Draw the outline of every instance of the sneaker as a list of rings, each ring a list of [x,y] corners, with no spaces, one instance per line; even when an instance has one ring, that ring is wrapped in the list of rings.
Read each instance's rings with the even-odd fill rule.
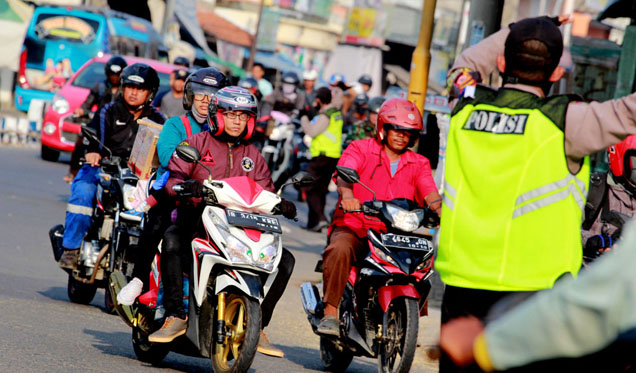
[[[340,324],[339,319],[334,316],[326,316],[321,319],[320,323],[317,328],[317,332],[320,334],[337,336],[340,336],[340,329],[339,331]]]
[[[117,296],[117,302],[123,305],[129,306],[133,304],[137,297],[141,294],[143,286],[143,282],[139,279],[135,277],[125,286],[120,291]]]
[[[258,341],[257,351],[265,355],[282,358],[284,356],[284,352],[271,343],[268,339],[263,330],[261,330],[260,334],[259,343]]]
[[[64,249],[62,256],[60,257],[59,264],[61,268],[72,269],[76,269],[77,267],[78,261],[78,257],[79,249],[70,250]]]
[[[164,322],[163,326],[157,331],[149,335],[148,340],[149,342],[158,343],[167,343],[172,341],[176,338],[186,333],[187,327],[187,317],[183,319],[173,316],[168,316]]]
[[[135,209],[131,209],[131,210],[124,211],[120,213],[120,217],[122,217],[128,220],[140,222],[143,218],[145,213],[144,211],[139,211]]]

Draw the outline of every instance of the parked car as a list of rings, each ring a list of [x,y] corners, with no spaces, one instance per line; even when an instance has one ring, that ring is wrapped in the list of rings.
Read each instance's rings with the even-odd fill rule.
[[[46,108],[41,134],[41,157],[46,160],[57,161],[61,152],[72,152],[78,136],[81,131],[81,126],[72,113],[76,108],[80,107],[88,95],[91,88],[96,84],[105,79],[104,67],[111,55],[104,55],[91,59],[74,74],[58,92],[54,94],[51,104]],[[132,57],[124,57],[129,65],[138,62],[145,63],[157,70],[160,80],[160,90],[169,89],[169,74],[179,66],[147,59]]]
[[[167,49],[163,44],[159,35],[149,21],[113,10],[83,6],[60,6],[48,5],[35,8],[31,21],[27,29],[21,53],[15,93],[15,104],[19,110],[28,111],[32,100],[51,101],[54,95],[74,73],[90,58],[108,53],[115,54],[136,56],[167,61]]]

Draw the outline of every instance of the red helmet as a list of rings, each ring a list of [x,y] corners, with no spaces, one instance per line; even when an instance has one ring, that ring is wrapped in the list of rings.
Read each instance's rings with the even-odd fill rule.
[[[608,148],[610,170],[616,181],[620,183],[628,189],[632,193],[636,192],[636,135],[631,135],[621,142]]]
[[[395,129],[404,130],[411,132],[408,147],[412,147],[418,139],[417,135],[423,128],[422,118],[418,108],[411,102],[405,99],[396,98],[392,98],[383,103],[378,113],[376,128],[376,135],[379,142],[381,142],[386,138],[385,126],[390,126]]]

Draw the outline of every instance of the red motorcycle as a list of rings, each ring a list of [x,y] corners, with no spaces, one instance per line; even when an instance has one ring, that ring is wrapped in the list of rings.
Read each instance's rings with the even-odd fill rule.
[[[354,356],[365,356],[378,359],[379,372],[408,372],[413,361],[416,347],[419,317],[426,314],[425,303],[431,287],[429,278],[433,271],[433,245],[426,236],[420,236],[412,233],[422,226],[434,227],[440,223],[435,212],[418,206],[414,201],[398,198],[387,202],[377,200],[363,202],[360,212],[384,222],[387,228],[387,234],[369,228],[368,235],[369,254],[363,260],[353,264],[340,305],[340,337],[321,335],[316,332],[324,311],[319,289],[308,281],[301,286],[301,299],[314,333],[320,335],[321,359],[326,370],[333,371],[345,371]],[[337,166],[338,176],[348,183],[361,183],[355,170]],[[322,272],[322,261],[319,261],[315,271]]]

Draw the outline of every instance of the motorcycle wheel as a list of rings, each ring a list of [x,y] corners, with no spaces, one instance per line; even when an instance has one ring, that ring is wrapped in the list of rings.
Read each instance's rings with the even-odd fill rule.
[[[113,300],[111,294],[110,287],[106,285],[105,289],[104,302],[104,312],[108,313],[109,314],[116,314],[116,313]]]
[[[55,150],[55,149],[42,145],[41,148],[41,158],[46,161],[53,162],[57,162],[59,158],[60,154],[60,152]]]
[[[379,345],[378,362],[378,373],[404,373],[409,371],[413,361],[415,352],[417,345],[417,340],[419,316],[417,300],[408,298],[397,299],[387,310],[387,338]]]
[[[89,304],[93,299],[95,295],[97,288],[92,285],[85,284],[77,280],[71,275],[69,275],[68,280],[67,290],[67,294],[71,302],[81,304]]]
[[[140,361],[154,365],[155,365],[161,362],[169,352],[167,344],[157,343],[152,343],[148,341],[148,334],[144,333],[139,327],[132,327],[132,341],[134,353]]]
[[[324,369],[331,372],[344,372],[350,364],[353,358],[351,351],[345,349],[339,350],[335,344],[329,339],[324,337],[320,337],[320,356]]]
[[[246,296],[242,295],[229,294],[226,300],[224,315],[226,331],[226,335],[224,343],[215,345],[215,351],[210,354],[212,367],[215,373],[224,372],[247,372],[254,359],[260,335],[261,315],[260,307],[258,302]]]

